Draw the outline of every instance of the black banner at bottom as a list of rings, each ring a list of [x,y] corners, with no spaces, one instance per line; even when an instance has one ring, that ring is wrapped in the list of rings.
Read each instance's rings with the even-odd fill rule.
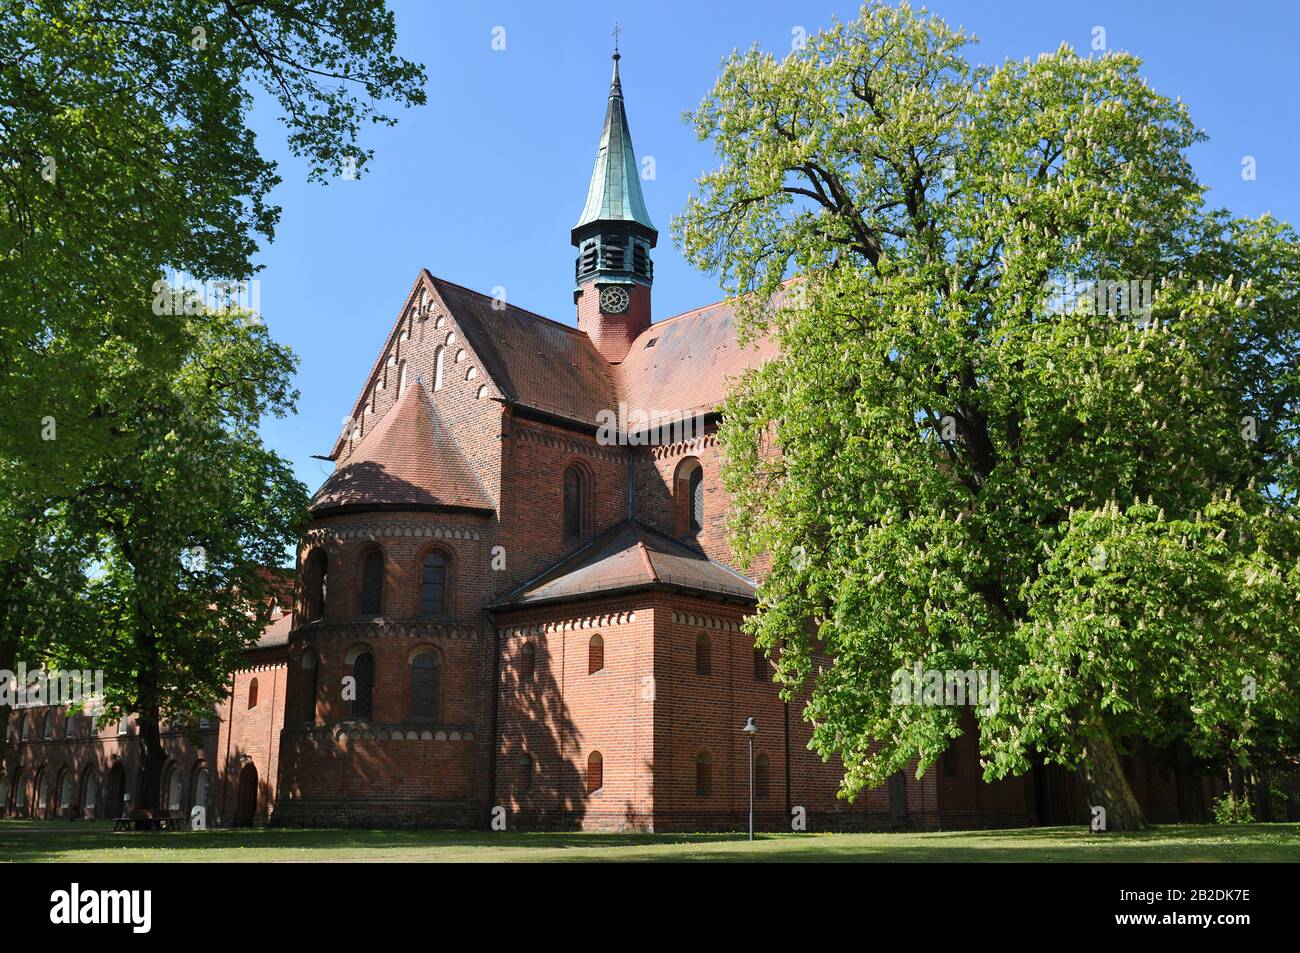
[[[806,936],[822,924],[835,931],[876,918],[973,937],[1041,927],[1068,938],[1130,933],[1184,939],[1193,933],[1229,942],[1249,931],[1284,929],[1295,915],[1282,907],[1293,871],[1277,865],[979,864],[840,865],[814,873],[791,866],[759,872],[730,865],[626,865],[594,871],[590,865],[555,864],[544,874],[492,865],[328,864],[64,864],[10,865],[4,889],[8,938],[20,942],[29,934],[74,934],[76,939],[176,940],[214,929],[281,924],[294,939],[375,939],[375,931],[420,930],[452,913],[459,919],[481,912],[493,917],[487,923],[525,918],[519,927],[556,909],[581,915],[583,931],[605,918],[627,925],[629,916],[644,919],[647,938],[669,924],[700,926],[702,919],[771,940],[787,927]]]

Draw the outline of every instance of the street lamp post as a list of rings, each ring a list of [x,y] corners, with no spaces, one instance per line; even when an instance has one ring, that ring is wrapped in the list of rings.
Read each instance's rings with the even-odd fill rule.
[[[754,836],[754,769],[753,746],[754,737],[758,732],[758,728],[753,717],[749,716],[742,730],[748,737],[749,763],[749,805],[748,828],[748,839],[753,842]]]

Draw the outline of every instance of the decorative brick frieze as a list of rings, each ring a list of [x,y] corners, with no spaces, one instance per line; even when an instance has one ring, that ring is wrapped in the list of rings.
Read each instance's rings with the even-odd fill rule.
[[[622,461],[626,452],[624,448],[613,446],[606,447],[588,440],[573,439],[551,431],[543,430],[517,422],[513,434],[521,441],[572,454],[578,454],[605,461]],[[597,423],[592,421],[593,426]]]
[[[365,723],[286,728],[286,739],[291,734],[304,741],[309,741],[315,744],[326,744],[344,741],[420,741],[443,742],[473,742],[476,737],[474,728],[464,726],[419,726]]]
[[[318,621],[299,626],[293,630],[294,639],[301,637],[313,643],[328,639],[341,639],[351,641],[366,641],[373,638],[402,638],[416,640],[437,639],[474,641],[483,638],[490,630],[480,629],[465,625],[417,620],[360,619],[360,620],[334,622]]]
[[[414,538],[481,541],[482,537],[478,531],[460,527],[413,521],[399,523],[381,522],[363,522],[337,526],[323,525],[314,526],[303,533],[301,549],[330,540],[338,542],[364,540],[375,541],[388,538]]]
[[[549,634],[555,632],[602,628],[633,623],[637,622],[637,614],[634,610],[625,612],[610,612],[549,621],[523,626],[511,626],[500,629],[502,637],[508,637]]]
[[[741,624],[736,621],[714,617],[674,611],[671,617],[674,623],[710,629],[722,630],[732,632],[741,632]]]
[[[657,460],[666,460],[678,457],[698,454],[707,450],[716,451],[719,446],[716,433],[708,433],[689,440],[665,445],[653,446],[649,448],[650,454]]]

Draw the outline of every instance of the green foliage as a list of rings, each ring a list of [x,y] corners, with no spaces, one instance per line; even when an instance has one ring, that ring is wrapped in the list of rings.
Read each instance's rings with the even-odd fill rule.
[[[159,717],[202,713],[222,691],[231,665],[266,622],[263,569],[283,563],[306,497],[285,462],[262,446],[256,432],[261,416],[291,411],[293,357],[241,314],[156,311],[154,283],[177,274],[200,281],[251,279],[258,244],[272,240],[279,212],[268,199],[280,178],[258,150],[247,119],[258,88],[279,104],[292,153],[306,161],[309,180],[362,176],[371,153],[358,144],[363,125],[394,122],[386,106],[423,104],[423,68],[394,55],[395,23],[383,0],[93,0],[0,0],[0,407],[7,433],[0,455],[0,668],[13,657],[106,668],[110,711],[139,712],[146,745],[147,788],[155,795],[162,752],[155,742]],[[197,546],[204,551],[203,569],[179,559]],[[0,754],[7,737],[0,708]]]
[[[173,377],[152,379],[117,415],[118,429],[139,449],[135,455],[100,459],[88,471],[78,497],[54,525],[57,547],[92,540],[83,590],[92,625],[47,634],[55,656],[71,668],[105,668],[105,720],[140,712],[147,720],[164,713],[180,721],[206,714],[223,695],[228,675],[268,623],[271,603],[266,569],[281,564],[305,517],[307,494],[286,463],[262,445],[256,427],[264,414],[285,415],[297,394],[285,386],[297,363],[289,350],[270,341],[264,328],[236,315],[203,314],[186,321],[188,359]]]
[[[1177,731],[1206,759],[1274,757],[1297,744],[1296,664],[1300,651],[1295,408],[1300,394],[1300,239],[1275,220],[1241,221],[1205,209],[1185,151],[1201,138],[1184,108],[1153,91],[1128,53],[1085,59],[1066,46],[1036,59],[977,68],[963,57],[970,38],[911,8],[870,4],[853,24],[837,24],[782,60],[756,49],[733,55],[693,120],[720,158],[673,227],[688,256],[736,295],[743,336],[772,336],[782,354],[745,377],[724,408],[725,483],[733,496],[733,544],[744,562],[770,562],[748,630],[775,657],[788,693],[810,683],[814,749],[844,759],[846,796],[880,783],[917,756],[923,771],[961,730],[955,708],[891,705],[889,680],[896,669],[993,669],[1002,677],[997,712],[978,717],[985,778],[1021,773],[1035,757],[1074,766],[1083,754],[1085,728],[1168,743]],[[1073,282],[1145,282],[1152,294],[1114,303],[1052,292]]]
[[[1222,825],[1251,824],[1255,823],[1252,809],[1248,801],[1244,799],[1238,799],[1230,793],[1222,796],[1214,801],[1213,806],[1214,823]]]
[[[73,496],[86,459],[132,451],[117,444],[112,407],[135,386],[130,369],[170,374],[184,358],[184,330],[179,321],[152,313],[152,284],[175,271],[200,279],[249,279],[259,241],[271,241],[279,212],[267,199],[279,179],[272,164],[260,156],[247,120],[255,85],[267,91],[281,107],[291,150],[308,161],[311,177],[322,182],[352,156],[361,175],[370,154],[357,146],[360,127],[369,122],[391,123],[382,102],[424,103],[422,68],[393,55],[394,21],[381,0],[318,0],[289,4],[261,0],[231,3],[219,0],[0,0],[0,290],[0,406],[6,422],[6,446],[0,454],[0,560],[23,548],[23,501]],[[50,420],[58,438],[47,439]]]

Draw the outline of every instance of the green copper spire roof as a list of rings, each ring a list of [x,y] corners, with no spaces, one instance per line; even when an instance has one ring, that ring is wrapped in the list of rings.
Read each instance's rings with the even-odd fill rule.
[[[625,110],[618,69],[620,53],[613,53],[614,69],[604,124],[586,203],[575,228],[602,221],[632,221],[653,230],[640,185],[639,173]]]

